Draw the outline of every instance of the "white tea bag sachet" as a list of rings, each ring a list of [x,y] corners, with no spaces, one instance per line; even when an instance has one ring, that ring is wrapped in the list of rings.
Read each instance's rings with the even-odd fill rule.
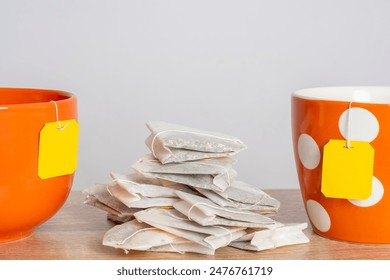
[[[260,189],[256,187],[250,185],[241,181],[233,181],[229,188],[222,192],[216,191],[219,195],[227,199],[255,206],[256,205],[260,205],[269,206],[277,208],[281,207],[280,206],[280,202],[274,198],[273,198]]]
[[[103,245],[126,250],[147,250],[155,246],[159,246],[164,245],[171,243],[180,238],[167,232],[161,230],[153,227],[147,224],[138,222],[137,220],[134,220],[115,226],[106,232],[103,238]]]
[[[146,197],[164,197],[177,198],[176,190],[185,192],[194,193],[188,186],[181,184],[176,183],[168,185],[169,186],[164,186],[153,184],[139,183],[133,179],[132,175],[123,175],[115,173],[111,173],[111,177],[112,177],[114,182],[115,182],[124,190],[138,198],[138,201],[141,196]]]
[[[198,196],[178,191],[177,194],[184,202],[179,202],[174,204],[174,208],[183,214],[187,216],[189,220],[193,220],[202,225],[233,225],[249,227],[274,228],[282,225],[281,224],[273,220],[258,213],[245,210],[240,210],[226,207],[222,207],[205,198]],[[242,222],[240,225],[239,221]]]
[[[215,250],[189,240],[181,239],[183,241],[175,240],[175,241],[165,245],[157,246],[148,249],[148,251],[159,252],[174,252],[182,254],[188,252],[197,253],[201,254],[214,255],[215,254]]]
[[[265,214],[269,214],[274,213],[278,211],[279,207],[264,205],[261,204],[261,199],[259,199],[260,203],[250,204],[242,203],[240,202],[225,198],[213,191],[199,188],[195,188],[199,193],[206,197],[213,202],[222,207],[226,207],[233,208],[241,210],[247,210],[254,211]]]
[[[298,224],[287,224],[281,227],[273,229],[255,230],[247,230],[248,234],[247,234],[231,243],[230,246],[242,249],[249,250],[259,251],[269,249],[290,245],[300,244],[309,242],[309,240],[304,233],[303,230],[307,228],[307,223],[302,223]]]
[[[201,160],[179,163],[172,163],[162,164],[150,154],[138,160],[132,167],[135,170],[148,178],[157,178],[171,181],[206,189],[214,189],[220,191],[226,190],[237,176],[237,172],[232,168],[235,161],[230,158],[221,158],[217,159]]]
[[[126,251],[135,250],[161,252],[174,252],[181,253],[190,252],[213,255],[216,251],[207,247],[174,235],[144,223],[141,223],[135,220],[123,224],[115,226],[105,233],[103,240],[103,245],[122,249]]]
[[[120,214],[118,215],[110,213],[107,213],[107,219],[117,224],[121,224],[129,221],[134,219],[134,217],[133,215],[129,216],[125,216]],[[134,213],[140,210],[141,209],[133,209],[136,210]]]
[[[109,214],[124,217],[132,217],[134,213],[139,210],[134,209],[130,209],[124,204],[120,201],[111,195],[108,190],[106,184],[94,184],[96,185],[84,191],[87,195],[86,199],[85,199],[84,203],[95,207],[105,211]]]
[[[130,193],[121,187],[117,184],[108,184],[107,189],[112,196],[116,198],[128,207],[131,208],[143,208],[143,209],[151,207],[171,207],[176,202],[180,200],[178,198],[166,197],[145,197],[137,194],[137,199],[134,199],[134,194]]]
[[[235,137],[219,133],[206,131],[164,122],[150,122],[146,124],[151,133],[145,142],[155,157],[159,159],[162,163],[190,161],[207,158],[230,156],[235,154],[247,148],[245,144],[242,141]]]
[[[174,209],[151,208],[138,212],[135,215],[136,219],[145,223],[183,238],[197,243],[212,249],[216,249],[227,245],[231,242],[245,234],[244,228],[238,227],[206,226],[202,226],[194,222],[190,221],[182,214]]]

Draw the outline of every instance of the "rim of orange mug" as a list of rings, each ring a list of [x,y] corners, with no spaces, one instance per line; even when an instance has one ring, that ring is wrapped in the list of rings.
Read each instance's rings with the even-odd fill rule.
[[[390,104],[390,86],[335,86],[333,87],[316,87],[296,90],[292,94],[293,98],[294,97],[311,100],[328,101],[356,102],[362,103],[383,104]]]
[[[0,96],[3,93],[12,91],[12,94],[30,94],[46,96],[51,94],[53,97],[52,99],[48,99],[44,101],[40,100],[32,100],[24,102],[16,103],[2,102],[0,98],[0,110],[4,110],[21,107],[27,107],[51,106],[52,101],[55,101],[56,103],[65,101],[76,98],[76,95],[70,92],[61,90],[51,89],[29,88],[24,88],[0,87]]]

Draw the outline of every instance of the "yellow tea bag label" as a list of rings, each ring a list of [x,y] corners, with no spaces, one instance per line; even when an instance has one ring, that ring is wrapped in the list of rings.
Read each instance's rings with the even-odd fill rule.
[[[324,146],[323,159],[321,192],[327,197],[334,198],[355,199],[362,200],[366,199],[371,195],[374,160],[374,149],[368,142],[354,141],[350,141],[350,147],[348,148],[345,140],[331,140]]]
[[[75,172],[77,165],[78,143],[78,134],[79,128],[76,120],[63,120],[65,121],[46,123],[40,133],[38,167],[38,175],[41,179],[45,179],[65,175],[72,174]]]

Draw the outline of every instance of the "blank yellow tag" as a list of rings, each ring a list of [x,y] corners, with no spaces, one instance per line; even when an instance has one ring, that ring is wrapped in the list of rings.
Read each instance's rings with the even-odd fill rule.
[[[40,133],[38,166],[38,174],[41,179],[45,179],[65,175],[72,174],[75,172],[77,165],[78,143],[78,132],[79,128],[76,120],[65,120],[60,122],[61,126],[59,129],[59,122],[46,123]]]
[[[322,180],[321,191],[326,197],[335,198],[355,199],[362,200],[366,199],[371,195],[374,160],[374,149],[368,142],[354,141],[350,141],[350,148],[346,148],[346,140],[330,140],[324,147],[323,157]]]

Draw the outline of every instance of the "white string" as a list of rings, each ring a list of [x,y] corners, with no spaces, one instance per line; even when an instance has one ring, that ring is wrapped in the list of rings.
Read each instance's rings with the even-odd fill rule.
[[[247,210],[252,208],[258,205],[263,201],[261,200],[259,200],[259,201],[252,205],[250,205],[246,207],[236,208],[239,210]],[[264,206],[263,204],[262,206]]]
[[[192,221],[191,216],[191,212],[195,206],[202,205],[204,205],[214,209],[219,210],[225,211],[230,213],[241,214],[246,214],[250,215],[255,213],[249,212],[244,212],[229,210],[225,208],[219,207],[214,206],[206,203],[200,202],[196,202],[198,203],[193,204],[189,209],[187,213],[187,216],[190,221]]]
[[[229,234],[230,237],[228,242],[223,246],[225,246],[229,245],[233,240],[233,235],[231,231],[224,227],[220,226],[214,226],[212,227],[220,228],[226,230]]]
[[[55,106],[56,122],[58,123],[57,130],[61,131],[65,129],[69,124],[69,121],[65,126],[61,126],[61,123],[59,119],[58,106],[56,102],[56,101],[51,100],[50,102],[53,102]]]
[[[184,251],[180,251],[173,246],[172,243],[169,243],[170,247],[176,252],[180,254],[184,254],[185,252]]]
[[[115,182],[119,182],[117,181],[121,182],[125,182],[130,183],[137,185],[141,185],[138,183],[130,180],[118,178],[114,178],[113,181]]]
[[[187,221],[190,220],[185,218],[179,217],[169,212],[167,212],[168,215],[176,219],[184,221]]]
[[[105,185],[106,187],[107,192],[112,196],[114,196],[111,192],[109,188],[110,186],[109,185]]]
[[[163,130],[165,131],[161,131],[154,135],[153,139],[152,140],[151,147],[152,153],[155,158],[157,158],[154,151],[154,145],[155,141],[158,136],[159,135],[166,132],[182,132],[187,133],[204,136],[208,136],[219,139],[224,140],[230,141],[233,139],[228,138],[205,133],[192,131],[178,130]],[[234,140],[232,141],[239,142],[238,140]]]
[[[121,244],[120,242],[121,245],[125,243],[128,240],[137,234],[144,231],[151,230],[158,230],[158,229],[153,227],[149,227],[147,228],[143,228],[136,231],[129,236],[125,238],[122,242]]]
[[[348,108],[349,110],[348,109],[347,121],[347,125],[346,138],[347,148],[349,149],[351,148],[350,141],[350,121],[351,109],[353,101],[352,100],[349,104]]]

